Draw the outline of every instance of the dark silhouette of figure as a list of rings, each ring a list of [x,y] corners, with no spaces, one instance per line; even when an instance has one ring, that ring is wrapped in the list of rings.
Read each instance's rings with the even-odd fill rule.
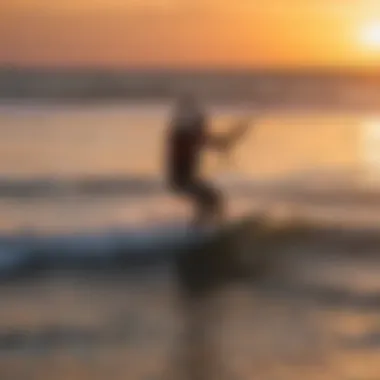
[[[167,141],[167,179],[170,189],[175,192],[190,199],[194,202],[195,215],[193,221],[193,226],[200,226],[222,222],[224,215],[224,202],[222,192],[200,177],[199,173],[201,152],[207,147],[213,148],[220,152],[226,152],[234,142],[243,132],[241,125],[226,136],[218,136],[210,134],[208,130],[208,120],[206,115],[192,95],[187,94],[179,98],[170,126]]]

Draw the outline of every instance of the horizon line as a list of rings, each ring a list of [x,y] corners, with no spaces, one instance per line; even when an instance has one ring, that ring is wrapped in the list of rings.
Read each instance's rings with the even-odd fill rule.
[[[59,65],[34,64],[32,65],[28,64],[10,63],[5,62],[0,64],[0,70],[4,70],[47,71],[80,71],[87,70],[92,71],[115,72],[176,72],[180,73],[195,72],[233,73],[278,72],[308,72],[361,73],[380,73],[380,67],[375,65],[361,66],[363,65],[292,65],[244,66],[224,66],[220,65],[208,66],[183,66],[165,65],[117,66],[101,65],[97,64]]]

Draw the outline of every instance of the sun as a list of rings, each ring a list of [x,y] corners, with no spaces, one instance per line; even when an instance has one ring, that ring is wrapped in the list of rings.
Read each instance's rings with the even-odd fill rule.
[[[362,29],[361,36],[362,43],[367,47],[373,49],[380,50],[380,20],[377,22],[375,22],[368,24]]]

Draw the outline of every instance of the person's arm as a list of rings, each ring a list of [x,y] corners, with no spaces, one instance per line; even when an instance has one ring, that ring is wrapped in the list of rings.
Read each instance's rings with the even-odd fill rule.
[[[209,131],[209,124],[207,118],[203,115],[199,120],[199,125],[201,130],[202,130],[201,134],[202,144],[207,147],[217,150],[221,151],[225,149],[226,145],[226,141],[225,136],[219,136],[210,132]]]
[[[206,139],[206,144],[215,149],[221,151],[225,150],[229,148],[240,138],[245,134],[250,124],[249,120],[244,122],[240,122],[230,131],[224,135],[220,136],[217,135],[207,134]]]
[[[216,150],[222,151],[226,149],[229,144],[228,139],[227,140],[226,136],[219,136],[208,133],[205,137],[205,141],[208,146]]]

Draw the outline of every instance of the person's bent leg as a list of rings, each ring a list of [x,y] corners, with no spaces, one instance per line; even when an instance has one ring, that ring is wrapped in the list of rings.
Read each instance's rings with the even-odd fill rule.
[[[169,189],[173,192],[182,197],[192,201],[193,205],[193,213],[194,215],[191,224],[194,227],[199,227],[203,225],[206,218],[205,212],[205,208],[203,207],[201,199],[203,198],[200,194],[198,187],[192,180],[181,178],[177,178],[169,183]]]
[[[217,223],[218,224],[222,223],[224,216],[223,197],[220,191],[219,191],[207,183],[198,179],[188,186],[188,191],[193,195],[195,203],[195,215],[194,224],[196,225],[213,224]]]

